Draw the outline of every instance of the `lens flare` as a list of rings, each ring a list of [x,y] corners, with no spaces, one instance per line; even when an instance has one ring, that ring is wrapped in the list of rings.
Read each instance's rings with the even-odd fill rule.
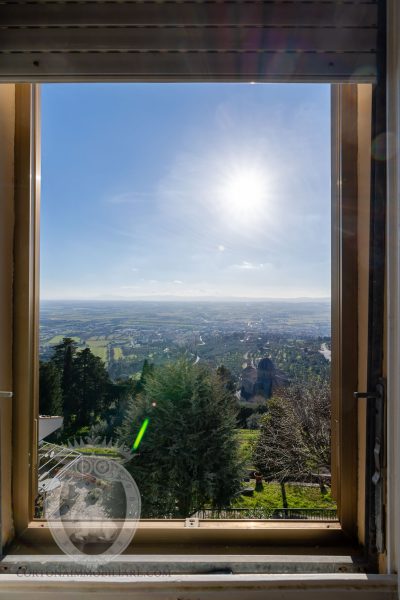
[[[145,433],[149,423],[149,418],[146,418],[143,423],[132,446],[132,451],[136,451],[138,448]]]

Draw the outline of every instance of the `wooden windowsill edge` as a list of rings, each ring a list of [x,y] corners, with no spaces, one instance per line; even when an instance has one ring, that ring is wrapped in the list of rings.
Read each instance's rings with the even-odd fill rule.
[[[263,532],[274,531],[342,531],[339,521],[318,521],[286,520],[241,520],[237,519],[231,520],[199,520],[198,527],[187,527],[184,520],[155,520],[140,520],[137,526],[136,535],[141,532],[150,531],[175,531],[179,530],[188,531],[210,530],[235,531],[239,530],[243,532],[250,531],[261,531]],[[38,530],[48,529],[48,523],[44,520],[33,520],[27,524],[27,530],[37,531]],[[86,522],[79,522],[83,526],[93,528],[99,527],[95,520]],[[107,522],[101,522],[102,527],[107,527]],[[67,527],[69,523],[65,522],[62,527]]]
[[[216,545],[234,545],[247,547],[256,546],[288,546],[292,544],[296,546],[326,546],[349,545],[355,542],[347,537],[338,522],[326,522],[254,521],[218,521],[212,520],[199,522],[199,527],[185,527],[185,522],[181,520],[162,521],[141,521],[138,527],[128,550],[136,554],[140,552],[140,548],[147,545],[156,547],[160,545],[172,547],[179,544],[190,546],[195,543],[201,553],[201,547]],[[18,532],[11,546],[25,545],[37,548],[40,554],[40,546],[47,546],[56,548],[48,524],[44,521],[31,521],[22,531]],[[58,553],[56,549],[54,554]]]

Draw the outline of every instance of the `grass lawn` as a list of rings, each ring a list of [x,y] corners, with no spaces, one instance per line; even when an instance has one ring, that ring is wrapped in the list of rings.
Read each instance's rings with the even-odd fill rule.
[[[291,484],[287,483],[285,487],[287,506],[289,508],[336,508],[336,504],[331,495],[330,489],[326,487],[326,493],[322,494],[319,486],[304,486],[297,484]],[[280,484],[275,482],[269,483],[263,482],[263,488],[261,492],[254,491],[253,496],[240,496],[236,501],[232,503],[232,507],[237,508],[269,508],[267,509],[281,508],[285,505]],[[255,480],[250,480],[252,482],[245,484],[250,488],[255,488]]]
[[[247,469],[255,469],[252,461],[252,448],[259,436],[259,430],[242,429],[238,429],[237,433],[239,440],[240,446],[239,451],[242,463]]]
[[[95,447],[86,446],[81,448],[76,448],[76,452],[77,451],[83,454],[106,456],[110,458],[119,458],[120,454],[114,449],[110,448]]]
[[[246,443],[256,440],[259,436],[259,430],[257,429],[238,429],[237,431],[241,442]]]
[[[336,504],[331,495],[330,489],[326,487],[326,493],[322,494],[319,486],[306,486],[297,484],[285,483],[286,500],[288,508],[336,508]],[[269,483],[263,482],[263,487],[262,491],[254,491],[253,496],[240,496],[232,505],[232,507],[241,508],[265,508],[269,509],[282,508],[285,504],[280,483]],[[252,449],[259,436],[259,430],[238,429],[237,433],[240,445],[240,454],[243,465],[249,470],[254,469],[252,461]],[[248,482],[242,483],[245,488],[255,488],[255,479]]]

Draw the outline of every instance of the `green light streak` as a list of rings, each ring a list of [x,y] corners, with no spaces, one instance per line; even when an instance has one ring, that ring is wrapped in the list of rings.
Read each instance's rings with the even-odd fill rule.
[[[132,451],[136,451],[138,448],[144,435],[149,423],[149,418],[146,418],[143,423],[132,446]]]

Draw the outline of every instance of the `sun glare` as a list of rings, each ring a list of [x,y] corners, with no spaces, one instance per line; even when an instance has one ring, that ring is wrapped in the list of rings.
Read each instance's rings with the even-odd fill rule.
[[[265,205],[267,190],[265,178],[263,174],[259,169],[253,168],[242,168],[231,174],[227,177],[222,189],[222,207],[225,215],[229,216],[235,220],[247,223],[257,220]]]

